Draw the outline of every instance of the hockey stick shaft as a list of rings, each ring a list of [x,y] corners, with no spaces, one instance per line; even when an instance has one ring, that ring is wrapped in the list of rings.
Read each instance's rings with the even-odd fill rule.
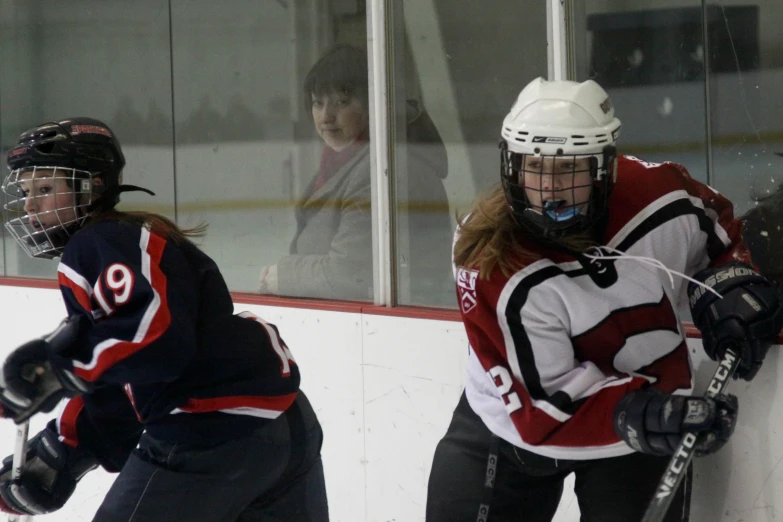
[[[25,464],[29,432],[29,422],[26,421],[16,426],[16,436],[11,475],[11,480],[14,481],[20,479]],[[7,519],[11,522],[22,522],[30,518],[22,515],[12,515]]]
[[[659,482],[655,493],[643,517],[641,522],[661,522],[665,516],[681,482],[687,473],[688,468],[694,456],[698,432],[688,431],[684,435],[674,452],[667,468]],[[725,354],[712,378],[704,396],[710,398],[723,393],[741,361],[735,349],[728,349]]]

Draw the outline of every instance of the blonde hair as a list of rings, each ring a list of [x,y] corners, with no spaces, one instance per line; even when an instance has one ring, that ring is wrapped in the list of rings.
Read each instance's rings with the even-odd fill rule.
[[[457,267],[478,268],[481,279],[489,279],[493,271],[498,268],[506,278],[531,263],[545,257],[537,247],[531,249],[523,244],[522,240],[527,232],[516,221],[509,207],[502,186],[496,186],[493,190],[481,195],[477,198],[466,216],[457,215],[459,225],[459,235],[454,248],[453,261]],[[552,242],[573,251],[580,252],[598,244],[588,232],[576,235],[569,235]]]

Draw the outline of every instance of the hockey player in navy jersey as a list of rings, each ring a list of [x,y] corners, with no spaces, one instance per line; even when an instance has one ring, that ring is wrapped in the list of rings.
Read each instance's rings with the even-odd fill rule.
[[[234,315],[231,296],[215,263],[190,241],[199,230],[182,230],[161,215],[115,210],[121,192],[144,189],[122,184],[123,155],[119,143],[107,125],[88,117],[45,123],[23,133],[7,157],[10,173],[2,186],[6,195],[7,229],[31,257],[60,258],[58,278],[68,317],[54,333],[27,343],[12,352],[4,364],[0,384],[0,414],[19,423],[38,412],[50,411],[62,398],[69,398],[58,418],[30,440],[26,464],[19,480],[10,480],[10,457],[0,470],[0,509],[11,513],[36,515],[55,511],[65,504],[82,475],[98,466],[119,474],[93,520],[100,521],[327,521],[328,517],[321,456],[322,432],[315,413],[299,387],[300,373],[276,327],[249,313]]]
[[[719,361],[728,345],[736,345],[742,360],[737,376],[752,380],[783,323],[780,299],[766,279],[754,271],[729,200],[690,177],[684,167],[671,163],[655,164],[617,154],[615,146],[621,126],[606,92],[597,83],[535,80],[523,90],[502,125],[500,188],[477,200],[457,231],[454,253],[457,293],[470,345],[466,387],[446,434],[437,447],[429,480],[427,522],[475,521],[551,521],[562,494],[564,478],[573,472],[582,521],[625,522],[640,520],[684,431],[698,430],[698,455],[717,451],[733,433],[738,408],[736,397],[721,394],[714,399],[694,396],[693,373],[677,304],[690,302],[694,322],[702,332],[707,356]],[[665,519],[669,522],[687,520],[690,487],[685,479]]]

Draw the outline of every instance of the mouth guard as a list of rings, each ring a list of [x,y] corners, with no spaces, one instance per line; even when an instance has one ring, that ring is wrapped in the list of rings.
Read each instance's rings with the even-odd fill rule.
[[[580,214],[579,208],[575,206],[572,206],[560,214],[556,211],[565,204],[565,200],[549,200],[544,203],[543,209],[545,214],[554,221],[559,222],[567,221]]]

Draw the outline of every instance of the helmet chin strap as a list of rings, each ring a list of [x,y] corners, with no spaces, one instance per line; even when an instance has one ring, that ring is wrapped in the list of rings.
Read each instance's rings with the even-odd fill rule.
[[[118,201],[118,197],[121,193],[126,192],[141,191],[153,196],[157,195],[151,190],[133,185],[120,185],[112,189],[107,190],[100,195],[96,200],[87,207],[87,212],[91,213],[95,211],[105,211],[113,209],[116,205]]]

